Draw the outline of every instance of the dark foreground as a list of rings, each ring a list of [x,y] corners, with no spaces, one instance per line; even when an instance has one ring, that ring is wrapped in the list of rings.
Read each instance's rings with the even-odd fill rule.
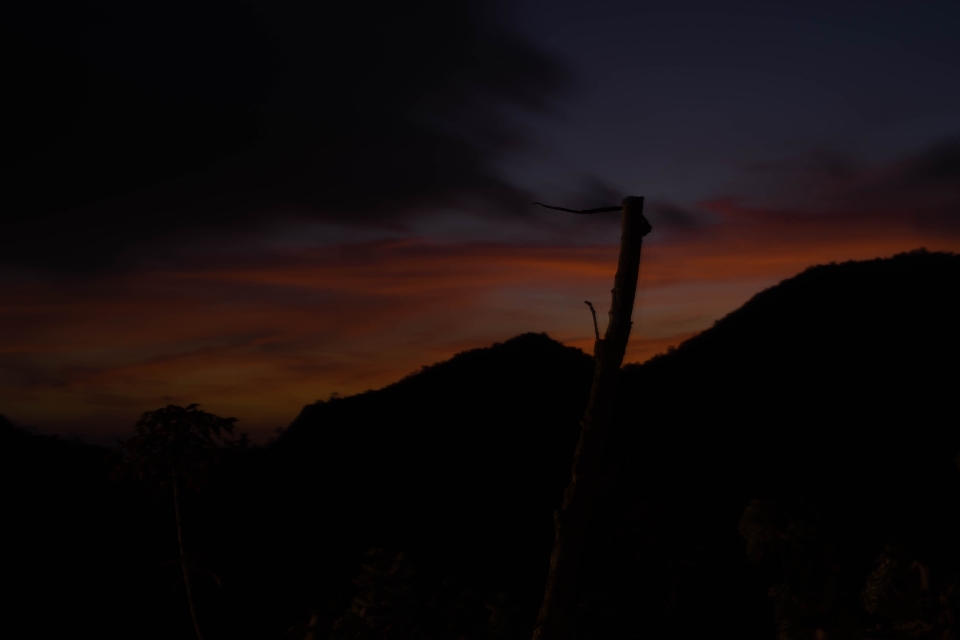
[[[607,492],[593,520],[575,636],[585,638],[704,638],[723,630],[741,638],[957,638],[960,634],[960,419],[957,401],[960,378],[960,255],[913,253],[886,260],[817,267],[762,293],[709,330],[666,355],[624,370],[617,432],[608,452]],[[222,463],[214,483],[185,502],[186,534],[199,587],[198,607],[207,638],[284,638],[314,633],[316,638],[527,638],[539,603],[552,539],[552,514],[562,495],[593,368],[590,357],[535,333],[460,355],[381,390],[307,406],[275,443],[236,453]],[[179,572],[172,503],[131,481],[109,481],[110,457],[105,449],[26,433],[2,424],[2,448],[8,541],[4,562],[8,623],[34,637],[189,638],[193,633]]]

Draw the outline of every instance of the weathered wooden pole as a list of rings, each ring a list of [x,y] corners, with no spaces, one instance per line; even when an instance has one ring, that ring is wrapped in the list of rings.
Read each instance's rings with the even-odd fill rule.
[[[622,225],[620,251],[607,328],[603,339],[597,338],[594,347],[595,371],[588,403],[581,421],[581,432],[575,452],[569,484],[565,491],[561,508],[554,514],[555,538],[543,600],[533,634],[533,640],[564,640],[568,635],[570,615],[576,604],[577,576],[585,536],[598,490],[604,446],[611,423],[619,374],[632,326],[632,315],[638,278],[642,239],[652,228],[642,214],[643,197],[626,197],[622,203]]]

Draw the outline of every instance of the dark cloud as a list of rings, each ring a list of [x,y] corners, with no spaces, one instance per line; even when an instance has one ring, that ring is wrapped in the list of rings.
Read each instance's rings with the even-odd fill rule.
[[[887,216],[898,216],[911,220],[918,226],[954,233],[960,231],[960,138],[951,138],[937,142],[918,152],[886,166],[874,167],[864,166],[847,180],[837,184],[822,201],[833,210],[846,210],[880,218]]]
[[[617,186],[606,181],[595,175],[588,174],[580,176],[574,186],[564,191],[562,195],[558,197],[558,202],[554,205],[575,209],[587,209],[619,205],[626,194]]]
[[[960,228],[960,138],[953,138],[931,146],[894,167],[890,174],[878,180],[877,193],[882,197],[887,197],[902,203],[906,206],[912,205],[918,214],[942,218],[944,222],[949,222],[954,226]]]
[[[895,173],[877,187],[878,199],[886,198],[898,204],[913,217],[915,224],[919,227],[951,234],[960,234],[960,138],[953,138],[932,146],[896,167]],[[882,199],[876,206],[882,206]]]
[[[904,176],[910,182],[921,185],[940,184],[955,188],[960,187],[960,137],[943,141],[928,148],[908,161],[905,168]]]
[[[8,130],[4,216],[0,233],[0,261],[76,267],[105,262],[133,241],[178,235],[188,228],[255,228],[270,216],[286,213],[365,223],[391,217],[416,208],[484,202],[506,209],[527,199],[494,173],[491,163],[504,152],[526,143],[507,115],[512,108],[545,109],[565,79],[560,67],[507,29],[487,3],[456,0],[398,3],[382,0],[364,3],[126,1],[24,3],[6,15]]]
[[[658,231],[675,232],[681,232],[696,229],[706,224],[704,213],[700,214],[669,203],[652,203],[647,209],[647,216],[651,223]]]
[[[960,231],[960,137],[949,137],[934,142],[916,152],[887,163],[876,163],[824,150],[817,150],[795,157],[769,162],[751,167],[749,184],[738,189],[769,209],[809,213],[854,214],[865,219],[881,220],[896,217],[926,228],[936,228],[952,233]]]

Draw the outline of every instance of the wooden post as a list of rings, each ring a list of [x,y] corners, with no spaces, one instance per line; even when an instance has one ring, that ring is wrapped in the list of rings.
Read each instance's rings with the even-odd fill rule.
[[[598,489],[604,446],[611,422],[619,374],[632,326],[632,315],[638,278],[642,239],[652,229],[642,213],[643,197],[626,197],[622,204],[622,226],[620,251],[607,328],[603,339],[596,339],[594,347],[595,372],[588,403],[581,421],[581,432],[575,452],[570,481],[565,491],[561,508],[554,514],[555,540],[550,562],[544,597],[533,634],[533,640],[562,640],[567,638],[571,611],[576,606],[577,576],[583,543]]]

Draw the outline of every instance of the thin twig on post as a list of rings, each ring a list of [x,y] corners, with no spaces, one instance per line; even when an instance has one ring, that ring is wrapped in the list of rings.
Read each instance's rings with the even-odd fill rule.
[[[599,333],[597,320],[596,316],[596,312],[591,302],[587,301],[583,302],[588,306],[590,310],[592,315],[594,328],[595,332],[595,340],[599,341],[600,338]]]
[[[555,514],[555,541],[551,556],[543,601],[533,634],[533,640],[564,640],[568,634],[571,612],[577,604],[577,575],[587,527],[598,490],[604,446],[612,417],[618,378],[632,325],[632,314],[638,277],[642,239],[652,229],[642,214],[643,197],[626,197],[622,204],[622,227],[620,251],[607,329],[602,340],[597,329],[594,350],[595,369],[589,400],[581,422],[581,434],[575,451],[570,480],[565,491],[561,508]]]

